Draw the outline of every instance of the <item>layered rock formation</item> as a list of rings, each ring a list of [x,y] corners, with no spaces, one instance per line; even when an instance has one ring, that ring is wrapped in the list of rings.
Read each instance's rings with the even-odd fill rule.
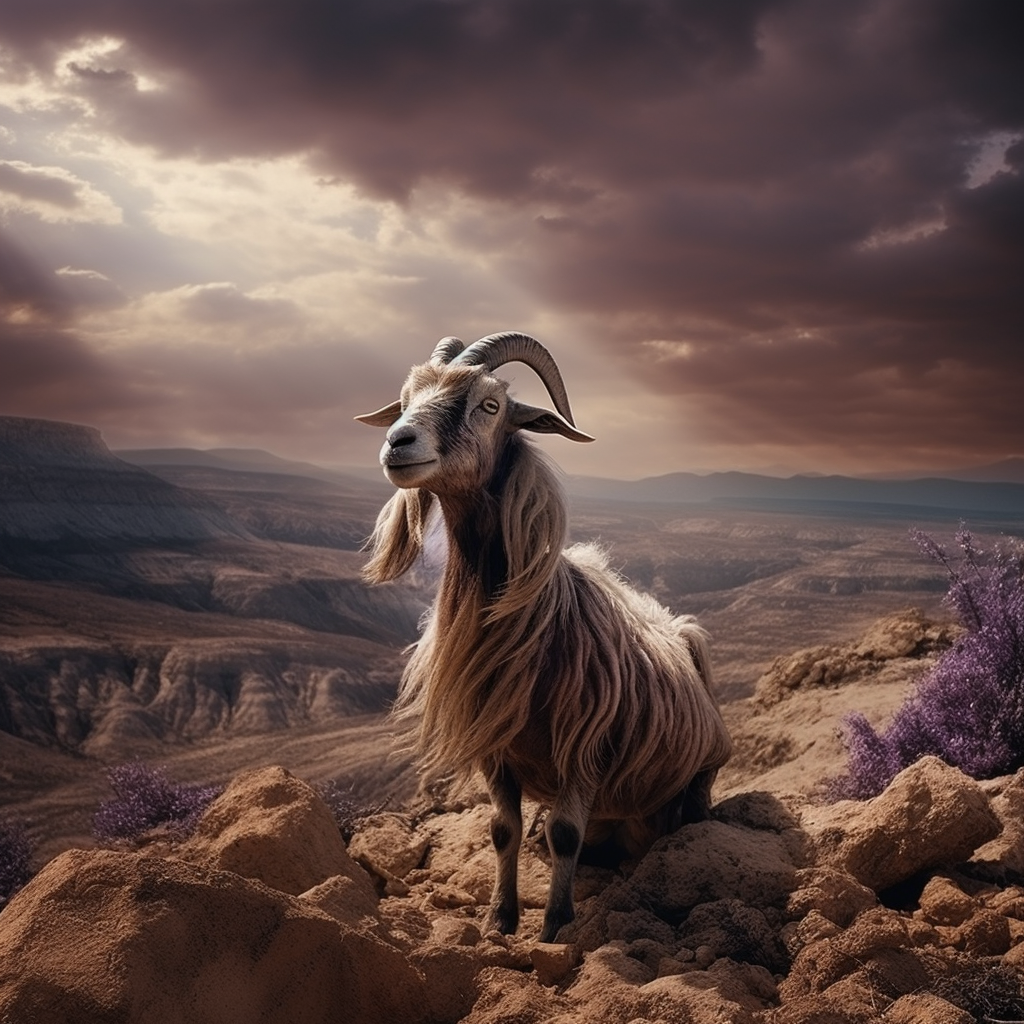
[[[95,543],[164,543],[248,536],[247,532],[210,500],[179,488],[113,456],[95,428],[53,421],[0,416],[0,545],[81,545],[84,540]]]
[[[351,715],[383,712],[394,697],[400,666],[399,656],[353,637],[309,636],[290,637],[201,637],[158,643],[110,644],[55,639],[51,644],[7,642],[0,644],[0,729],[17,737],[78,752],[117,756],[145,741],[190,741],[216,734],[255,734],[313,722],[322,724]]]
[[[53,860],[0,914],[0,1019],[20,1022],[205,1021],[227,1024],[466,1022],[470,1024],[590,1024],[857,1024],[874,1021],[943,1024],[1024,1017],[1024,889],[1000,834],[1024,793],[1024,774],[982,786],[933,759],[923,759],[875,800],[794,814],[766,792],[747,791],[719,803],[713,820],[683,827],[622,872],[582,868],[577,889],[578,918],[553,945],[536,943],[548,875],[537,842],[528,843],[521,868],[524,920],[517,937],[481,934],[493,868],[484,803],[411,815],[379,814],[367,820],[347,847],[311,789],[278,767],[244,774],[211,806],[193,838],[175,848],[153,843],[141,851],[73,850]]]

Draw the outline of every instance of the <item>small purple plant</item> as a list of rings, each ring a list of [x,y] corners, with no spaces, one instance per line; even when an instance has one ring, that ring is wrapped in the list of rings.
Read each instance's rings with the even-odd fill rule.
[[[193,831],[206,808],[222,791],[222,787],[172,783],[163,767],[153,767],[136,760],[108,769],[107,776],[116,797],[101,804],[93,819],[93,834],[101,841],[128,840],[135,841],[154,828],[164,828],[176,838],[185,838]]]
[[[999,548],[987,553],[978,547],[963,523],[955,537],[962,554],[955,564],[944,548],[918,529],[911,532],[923,552],[946,567],[951,582],[946,600],[968,631],[943,655],[882,733],[876,733],[862,713],[853,713],[843,720],[844,737],[849,753],[848,772],[830,784],[832,798],[866,799],[881,792],[897,773],[926,754],[934,755],[974,778],[983,779],[1011,773],[1024,766],[1024,556],[1020,549]]]
[[[0,908],[21,888],[29,881],[32,876],[30,861],[32,850],[24,824],[14,820],[5,818],[0,820]]]

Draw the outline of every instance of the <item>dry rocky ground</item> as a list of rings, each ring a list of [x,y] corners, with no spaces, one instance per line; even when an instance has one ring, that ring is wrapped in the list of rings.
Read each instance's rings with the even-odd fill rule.
[[[835,723],[846,707],[871,708],[880,719],[901,700],[914,676],[949,639],[949,629],[908,613],[881,621],[856,643],[821,647],[776,660],[751,697],[728,708],[738,753],[719,781],[713,818],[662,838],[643,858],[616,871],[584,866],[577,883],[577,920],[551,945],[536,942],[549,873],[535,833],[519,864],[524,920],[515,938],[482,932],[493,869],[486,801],[473,791],[364,819],[346,844],[328,809],[309,786],[279,766],[242,772],[209,809],[192,838],[178,844],[158,835],[136,849],[71,849],[54,858],[0,913],[0,1021],[6,1024],[131,1022],[235,1024],[465,1022],[469,1024],[756,1024],[959,1024],[1024,1020],[1024,774],[979,784],[930,757],[907,769],[876,799],[862,803],[822,804],[816,787],[843,764]]]

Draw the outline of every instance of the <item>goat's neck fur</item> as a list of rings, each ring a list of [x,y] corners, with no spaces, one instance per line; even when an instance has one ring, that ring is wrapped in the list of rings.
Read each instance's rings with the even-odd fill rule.
[[[466,496],[439,498],[448,534],[448,557],[433,612],[406,669],[396,709],[398,717],[417,725],[416,746],[428,778],[453,771],[462,776],[491,763],[528,722],[541,653],[529,639],[568,611],[572,592],[561,551],[566,537],[567,519],[564,499],[552,468],[535,448],[516,434],[509,437],[488,487]],[[371,542],[375,550],[365,573],[374,581],[394,578],[410,568],[422,547],[432,495],[422,490],[400,490],[383,509]]]

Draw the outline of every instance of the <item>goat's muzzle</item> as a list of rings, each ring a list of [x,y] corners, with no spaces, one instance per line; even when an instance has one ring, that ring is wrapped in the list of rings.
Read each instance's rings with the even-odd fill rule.
[[[415,425],[407,423],[397,425],[390,429],[380,452],[379,459],[387,477],[397,486],[402,487],[416,486],[422,477],[424,467],[429,466],[436,462],[436,458],[428,446],[422,443],[423,439]]]

